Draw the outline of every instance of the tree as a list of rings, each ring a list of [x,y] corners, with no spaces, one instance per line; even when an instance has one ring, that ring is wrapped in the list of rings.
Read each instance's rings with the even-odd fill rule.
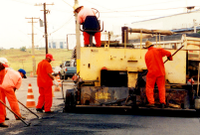
[[[27,52],[26,51],[26,47],[24,46],[25,47],[21,47],[20,50],[21,51]]]

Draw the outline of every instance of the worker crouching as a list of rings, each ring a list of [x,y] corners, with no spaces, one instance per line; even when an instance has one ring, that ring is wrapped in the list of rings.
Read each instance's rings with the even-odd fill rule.
[[[18,101],[15,94],[15,91],[20,88],[22,81],[22,77],[25,78],[26,78],[26,74],[25,70],[21,69],[18,71],[12,70],[14,69],[7,68],[8,66],[8,62],[6,58],[1,57],[0,60],[0,81],[0,100],[3,102],[0,106],[1,111],[0,112],[0,127],[8,127],[8,125],[4,124],[3,118],[5,121],[6,117],[6,110],[4,105],[3,104],[3,103],[5,104],[6,102],[5,97],[7,97],[7,99],[13,112],[15,112],[16,115],[15,116],[16,120],[20,120],[20,118],[25,120],[26,118],[21,116],[20,110],[19,108]]]

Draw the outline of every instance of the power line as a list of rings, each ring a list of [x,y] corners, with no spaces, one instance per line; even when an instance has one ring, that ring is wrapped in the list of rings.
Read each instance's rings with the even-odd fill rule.
[[[56,30],[52,32],[51,33],[51,34],[54,33],[59,30],[67,24],[72,20],[73,16],[59,28]]]
[[[72,6],[64,0],[62,0],[62,1],[72,8],[74,7]]]
[[[126,8],[124,9],[137,7],[147,6],[160,4],[173,2],[178,1],[183,1],[181,0],[173,0],[171,1],[162,2],[156,3],[146,4],[134,6],[129,7],[117,8],[119,9],[123,9]]]
[[[166,3],[177,1],[184,1],[182,0],[174,0],[170,1],[162,2],[156,3],[146,4],[134,6],[129,7],[117,8],[118,9],[117,10],[122,9],[132,8],[137,7],[145,6],[154,5]],[[89,0],[85,0],[85,1],[89,1],[88,2],[103,8],[109,10],[116,10],[116,9],[113,9],[107,8],[104,6],[98,4],[94,2]],[[130,4],[125,4],[127,5],[131,4],[129,3]]]
[[[106,6],[102,6],[100,5],[95,3],[88,0],[84,0],[87,1],[93,4],[103,8],[109,10],[113,10],[105,7]]]
[[[188,8],[186,7],[179,7],[175,8],[171,8],[159,9],[155,9],[143,10],[139,10],[125,11],[119,11],[105,12],[100,12],[103,13],[110,13],[117,12],[115,13],[120,12],[138,12],[151,11],[164,10],[177,9],[184,8]]]
[[[31,5],[35,5],[33,3],[21,1],[19,0],[11,0],[13,1],[21,3]]]

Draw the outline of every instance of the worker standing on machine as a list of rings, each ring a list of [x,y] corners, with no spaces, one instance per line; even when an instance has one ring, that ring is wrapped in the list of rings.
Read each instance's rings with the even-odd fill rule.
[[[84,40],[84,46],[87,47],[90,45],[90,34],[94,35],[96,43],[96,47],[101,47],[101,32],[99,32],[100,28],[100,26],[97,18],[96,15],[95,11],[93,9],[82,6],[78,6],[80,7],[75,8],[77,7],[74,8],[74,13],[78,13],[78,19],[79,23],[83,25],[83,30],[90,30],[93,32],[83,32]]]
[[[154,98],[154,87],[155,83],[157,84],[159,92],[160,107],[163,108],[164,108],[166,103],[165,98],[165,69],[164,65],[163,60],[162,58],[166,55],[169,60],[172,60],[172,57],[171,52],[168,51],[163,49],[164,48],[156,48],[152,47],[154,46],[150,41],[146,41],[146,48],[148,48],[148,50],[146,54],[145,55],[145,61],[148,71],[146,78],[146,95],[149,103],[147,106],[153,107],[155,103]]]

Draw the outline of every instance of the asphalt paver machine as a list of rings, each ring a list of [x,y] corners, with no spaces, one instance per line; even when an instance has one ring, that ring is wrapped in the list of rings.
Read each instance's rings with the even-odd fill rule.
[[[200,57],[199,53],[200,39],[200,34],[191,34],[187,33],[183,34],[176,34],[170,31],[164,30],[131,29],[127,27],[122,27],[122,43],[111,43],[109,40],[100,47],[80,47],[80,71],[78,71],[78,75],[74,81],[76,84],[76,88],[66,90],[64,113],[65,112],[71,111],[77,108],[109,108],[136,109],[145,108],[148,103],[145,92],[145,74],[147,70],[144,59],[145,53],[148,51],[144,47],[147,40],[151,41],[155,47],[161,47],[171,51],[172,54],[176,52],[176,53],[173,57],[173,61],[169,61],[165,63],[166,75],[166,99],[167,107],[163,109],[188,110],[190,109],[199,111],[200,107],[199,90],[199,63]],[[156,103],[159,104],[158,89],[155,85],[155,93],[154,95]],[[130,38],[134,33],[138,34],[138,38]],[[163,61],[167,59],[166,57]]]

